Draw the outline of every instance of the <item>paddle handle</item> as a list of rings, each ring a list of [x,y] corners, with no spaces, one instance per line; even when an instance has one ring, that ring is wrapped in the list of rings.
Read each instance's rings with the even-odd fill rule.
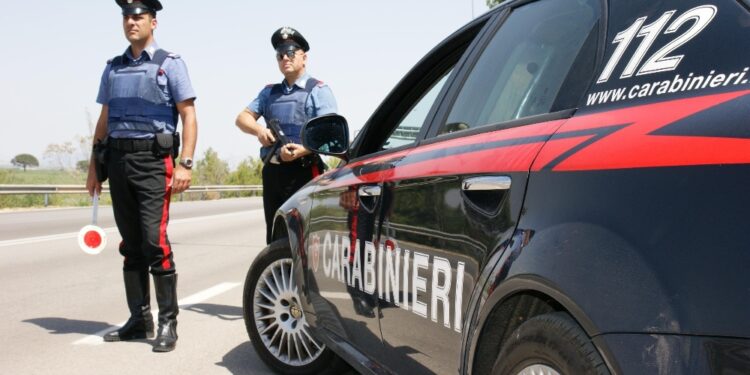
[[[98,213],[98,209],[99,197],[97,192],[94,192],[93,199],[93,210],[92,221],[92,225],[96,225],[97,223]]]

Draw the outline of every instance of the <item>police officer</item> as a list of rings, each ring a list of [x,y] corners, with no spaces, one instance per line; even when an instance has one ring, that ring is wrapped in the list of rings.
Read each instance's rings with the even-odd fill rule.
[[[322,171],[323,164],[319,157],[301,145],[300,132],[302,127],[309,119],[326,114],[337,112],[336,101],[330,88],[321,81],[311,77],[306,71],[307,53],[309,45],[306,39],[296,30],[290,27],[282,27],[272,34],[271,43],[276,52],[276,58],[279,69],[284,76],[281,83],[267,85],[258,95],[237,117],[236,124],[243,132],[256,136],[261,145],[261,159],[265,160],[277,139],[270,129],[259,124],[257,120],[262,116],[266,122],[277,121],[291,143],[278,148],[278,154],[270,156],[262,171],[264,208],[266,224],[266,241],[270,244],[274,213],[296,191]]]
[[[104,340],[110,342],[154,337],[154,326],[150,305],[149,271],[153,275],[157,303],[159,308],[157,337],[153,349],[156,353],[174,350],[178,336],[176,330],[178,309],[176,293],[177,276],[171,247],[166,231],[169,218],[170,194],[182,192],[190,186],[192,162],[197,133],[197,125],[194,105],[195,95],[190,82],[185,64],[178,55],[160,49],[154,39],[153,33],[157,26],[156,12],[163,8],[158,0],[115,0],[122,10],[122,23],[125,35],[130,44],[123,54],[108,61],[102,76],[97,101],[102,107],[94,135],[96,145],[106,144],[107,168],[114,214],[122,240],[118,249],[124,257],[123,275],[130,317],[123,327],[105,335]],[[97,179],[95,167],[96,160],[92,155],[86,186],[90,194],[101,192],[101,182]],[[182,118],[182,152],[178,166],[174,162],[179,138],[175,127]]]

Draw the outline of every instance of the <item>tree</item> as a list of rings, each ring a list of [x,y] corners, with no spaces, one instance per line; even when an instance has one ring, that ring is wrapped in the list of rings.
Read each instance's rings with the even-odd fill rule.
[[[90,160],[91,152],[92,152],[93,136],[81,136],[77,135],[73,138],[75,143],[78,147],[78,151],[77,160],[84,160],[88,162]]]
[[[30,154],[19,154],[14,157],[10,162],[15,166],[23,167],[25,172],[28,166],[34,167],[38,167],[39,165],[37,158]]]
[[[500,4],[506,0],[486,0],[486,3],[489,8],[491,8]]]
[[[252,185],[261,184],[263,164],[261,160],[249,156],[248,158],[240,162],[236,170],[229,175],[226,183],[229,185]]]
[[[74,147],[72,142],[69,141],[61,144],[52,144],[48,145],[44,153],[45,159],[49,159],[58,165],[61,170],[69,169],[73,167],[73,155],[76,151]]]
[[[76,164],[76,169],[80,172],[84,173],[88,172],[89,168],[90,161],[89,159],[85,159],[83,160],[79,160]]]
[[[210,148],[204,153],[203,159],[197,162],[194,169],[194,185],[221,185],[229,174],[229,170],[228,163],[220,159],[217,152]]]

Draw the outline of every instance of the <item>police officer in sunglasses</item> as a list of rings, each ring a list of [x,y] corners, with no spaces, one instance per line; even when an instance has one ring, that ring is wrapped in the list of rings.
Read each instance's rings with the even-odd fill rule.
[[[324,83],[312,77],[306,72],[307,52],[310,48],[306,39],[296,30],[290,27],[282,27],[273,33],[271,39],[279,69],[285,78],[279,83],[267,85],[258,95],[237,117],[236,124],[242,131],[256,137],[262,146],[260,154],[261,159],[268,161],[262,169],[264,210],[266,223],[266,241],[270,244],[274,213],[289,197],[306,183],[323,171],[324,165],[318,156],[312,153],[301,145],[300,133],[303,126],[309,119],[326,114],[337,112],[337,105],[331,89]],[[279,137],[269,128],[256,122],[261,116],[268,124],[271,120],[277,123],[290,142],[280,147],[274,147]]]

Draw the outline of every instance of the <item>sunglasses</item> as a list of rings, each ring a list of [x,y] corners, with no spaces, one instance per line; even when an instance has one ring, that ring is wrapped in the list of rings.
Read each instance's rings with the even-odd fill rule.
[[[281,51],[277,51],[276,56],[277,60],[279,61],[283,60],[284,55],[285,56],[292,60],[295,58],[297,49],[287,49],[289,50]]]

